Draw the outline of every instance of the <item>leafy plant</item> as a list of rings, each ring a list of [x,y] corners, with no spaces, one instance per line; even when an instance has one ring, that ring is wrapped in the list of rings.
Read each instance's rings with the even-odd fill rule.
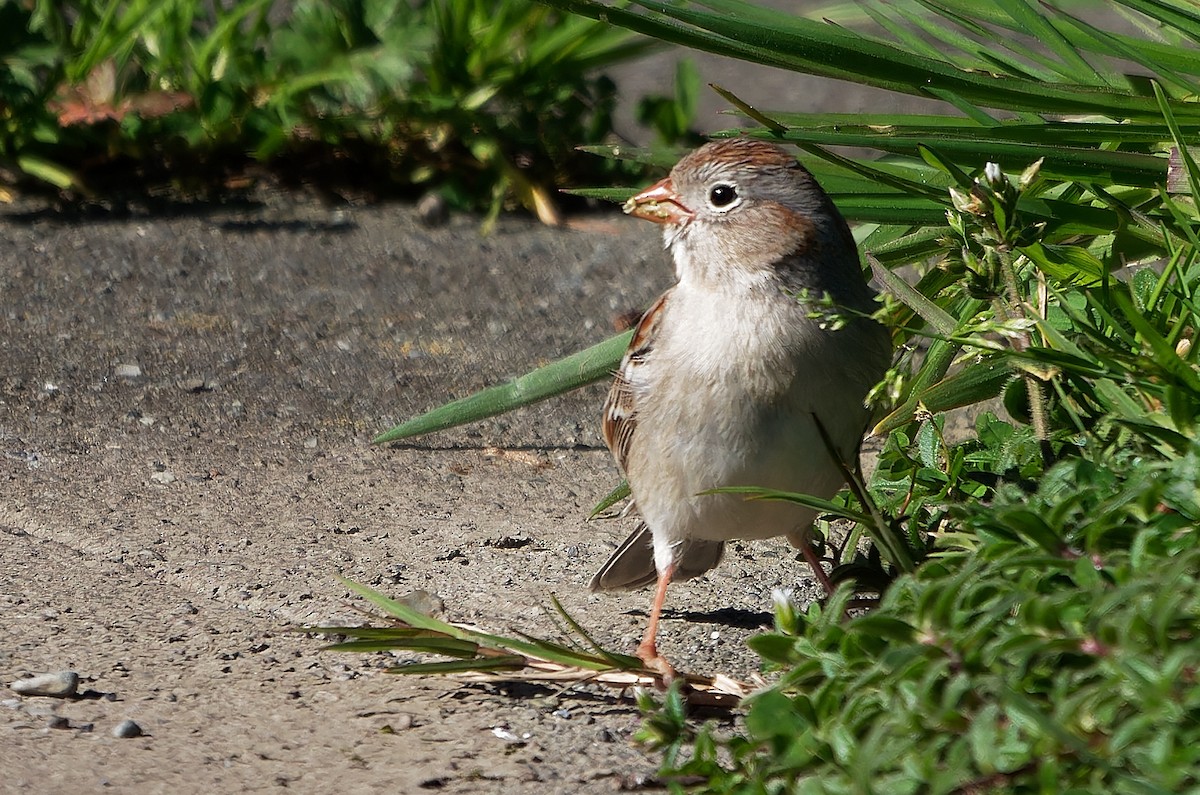
[[[521,203],[549,222],[558,220],[553,187],[581,180],[625,181],[641,174],[641,166],[576,157],[572,147],[610,138],[615,88],[602,69],[646,52],[652,41],[526,0],[377,0],[368,3],[299,1],[274,15],[272,0],[251,0],[205,5],[183,0],[74,0],[66,3],[33,2],[0,8],[0,57],[9,69],[0,80],[0,162],[8,162],[11,180],[32,189],[40,180],[76,195],[129,187],[131,171],[150,192],[169,182],[176,190],[220,193],[242,183],[247,156],[274,167],[284,180],[306,175],[334,188],[384,192],[435,190],[459,206],[487,210],[490,219],[504,207]]]
[[[798,616],[790,603],[777,607],[776,632],[751,639],[756,652],[783,672],[775,685],[749,698],[743,733],[721,739],[709,728],[693,729],[682,713],[668,709],[657,714],[652,741],[667,752],[669,776],[702,777],[705,792],[1183,792],[1199,785],[1200,696],[1195,661],[1200,658],[1200,546],[1197,542],[1196,462],[1200,448],[1193,447],[1177,462],[1149,466],[1131,454],[1099,464],[1077,457],[1048,470],[1036,494],[1004,487],[990,504],[967,502],[954,509],[956,530],[943,556],[892,587],[871,614],[844,621],[849,588]],[[1153,496],[1167,499],[1156,511]]]

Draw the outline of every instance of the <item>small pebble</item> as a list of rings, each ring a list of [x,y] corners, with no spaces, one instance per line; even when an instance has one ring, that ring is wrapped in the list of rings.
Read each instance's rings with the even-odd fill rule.
[[[142,373],[140,366],[136,364],[117,364],[114,371],[114,375],[119,378],[125,378],[132,379],[141,377]]]
[[[116,725],[112,730],[112,736],[119,738],[131,738],[138,737],[143,735],[143,730],[135,721],[126,719]]]
[[[426,193],[418,202],[416,208],[421,223],[427,227],[438,227],[447,223],[450,215],[448,204],[442,196],[434,193]]]
[[[72,671],[60,671],[60,672],[40,674],[29,678],[14,681],[9,685],[12,690],[23,695],[35,695],[62,698],[70,697],[76,693],[79,681],[78,673]]]
[[[177,479],[173,472],[169,471],[162,471],[151,474],[150,479],[154,482],[162,485],[166,485],[175,482]]]
[[[534,543],[533,538],[526,535],[506,535],[484,541],[484,544],[498,549],[516,549],[524,547]]]
[[[186,391],[196,393],[210,392],[215,390],[218,385],[216,381],[209,379],[195,377],[184,380],[180,386]]]
[[[438,594],[421,589],[416,589],[399,598],[399,601],[414,610],[428,616],[438,617],[445,614],[445,602]]]

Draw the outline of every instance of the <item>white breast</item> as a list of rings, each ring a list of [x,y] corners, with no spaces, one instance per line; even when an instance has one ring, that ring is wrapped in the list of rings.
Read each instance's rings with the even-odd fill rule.
[[[637,430],[626,468],[636,504],[656,537],[656,548],[688,538],[715,540],[768,537],[788,533],[811,522],[814,514],[794,504],[746,500],[739,496],[698,495],[701,491],[722,486],[761,486],[828,497],[843,483],[842,473],[828,453],[813,418],[815,412],[847,458],[856,448],[867,414],[859,405],[865,387],[843,377],[836,364],[847,340],[818,329],[795,304],[762,300],[764,295],[748,290],[721,292],[690,287],[685,278],[673,291],[655,348],[640,369],[636,390]]]

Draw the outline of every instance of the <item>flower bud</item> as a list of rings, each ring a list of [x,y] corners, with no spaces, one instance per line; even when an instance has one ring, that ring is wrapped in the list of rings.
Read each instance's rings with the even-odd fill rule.
[[[1020,190],[1024,191],[1038,179],[1044,158],[1040,158],[1026,168],[1022,173],[1019,178],[1018,186]]]
[[[985,180],[991,188],[998,190],[1005,186],[1006,179],[998,163],[988,161],[985,166],[984,173]]]

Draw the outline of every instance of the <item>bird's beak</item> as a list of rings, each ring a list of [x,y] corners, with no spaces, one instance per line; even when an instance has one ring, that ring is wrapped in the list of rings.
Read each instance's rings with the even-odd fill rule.
[[[675,191],[670,177],[667,177],[628,200],[623,207],[624,213],[656,223],[682,225],[693,219],[695,213],[684,205]]]

